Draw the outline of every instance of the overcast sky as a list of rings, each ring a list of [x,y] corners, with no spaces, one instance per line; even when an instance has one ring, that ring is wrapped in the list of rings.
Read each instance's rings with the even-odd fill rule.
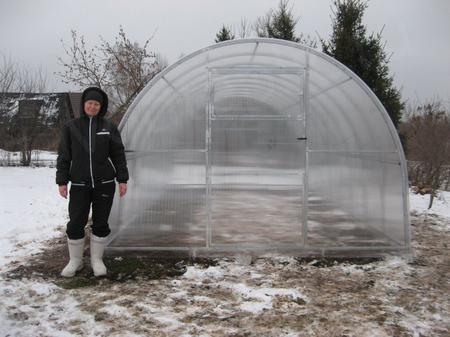
[[[214,43],[215,35],[223,23],[237,27],[242,17],[251,22],[279,4],[279,0],[94,0],[71,1],[67,0],[0,0],[0,51],[31,70],[41,66],[48,72],[50,91],[77,90],[76,86],[63,85],[53,72],[61,70],[56,57],[64,55],[61,39],[70,45],[70,32],[74,29],[92,45],[99,42],[99,34],[111,42],[116,35],[121,24],[130,39],[141,43],[154,34],[151,49],[164,55],[171,64],[182,56]],[[390,68],[397,86],[401,88],[403,97],[411,102],[439,97],[450,104],[450,0],[370,0],[364,20],[369,32],[379,32],[384,25],[383,35],[388,53],[392,53]],[[328,37],[331,31],[331,0],[291,0],[295,16],[300,18],[296,32],[317,36]]]

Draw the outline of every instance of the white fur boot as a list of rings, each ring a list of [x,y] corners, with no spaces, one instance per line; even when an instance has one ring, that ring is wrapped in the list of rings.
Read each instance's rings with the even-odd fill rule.
[[[95,277],[107,275],[107,269],[102,260],[105,246],[109,237],[98,237],[92,234],[91,235],[90,246],[90,250],[91,264]]]
[[[61,276],[66,277],[73,277],[77,271],[81,270],[83,267],[84,240],[84,238],[76,240],[72,240],[68,239],[68,248],[70,260],[69,262],[61,272]]]

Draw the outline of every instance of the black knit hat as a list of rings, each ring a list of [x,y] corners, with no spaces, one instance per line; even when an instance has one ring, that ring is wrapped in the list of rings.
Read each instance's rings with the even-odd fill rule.
[[[87,91],[84,97],[84,102],[91,100],[92,100],[99,102],[101,106],[102,105],[104,104],[104,99],[101,93],[97,90],[91,90]]]

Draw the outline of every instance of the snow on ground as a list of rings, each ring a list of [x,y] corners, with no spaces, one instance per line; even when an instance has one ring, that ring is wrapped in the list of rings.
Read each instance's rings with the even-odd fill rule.
[[[410,194],[410,212],[415,215],[419,215],[423,216],[432,215],[438,216],[445,219],[449,219],[449,221],[446,221],[441,224],[443,230],[450,231],[450,192],[442,191],[438,193],[437,198],[434,198],[433,204],[431,209],[428,209],[429,202],[430,198],[429,195]]]
[[[413,253],[411,257],[390,257],[383,260],[365,261],[301,260],[286,256],[268,256],[256,259],[251,264],[241,263],[247,259],[221,258],[208,263],[177,262],[182,271],[158,277],[148,275],[152,269],[168,270],[171,264],[153,263],[151,270],[134,274],[129,278],[117,277],[97,280],[91,276],[88,260],[80,277],[73,279],[85,286],[65,287],[58,274],[66,259],[63,231],[67,218],[67,201],[58,196],[54,178],[55,170],[50,168],[20,168],[0,167],[0,299],[0,336],[212,336],[368,336],[450,336],[450,228],[449,193],[443,193],[431,210],[426,210],[429,198],[410,194]],[[121,256],[107,261],[109,265],[126,261]]]
[[[39,251],[41,241],[60,235],[59,227],[64,226],[67,221],[67,201],[59,196],[57,186],[55,182],[55,169],[46,167],[38,168],[16,167],[0,167],[0,228],[1,232],[0,239],[0,267],[16,258]]]

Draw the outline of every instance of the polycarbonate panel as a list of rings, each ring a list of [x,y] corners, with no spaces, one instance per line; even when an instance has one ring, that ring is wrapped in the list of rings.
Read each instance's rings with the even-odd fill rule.
[[[114,230],[118,233],[111,246],[120,247],[124,246],[143,247],[153,246],[158,247],[205,246],[206,234],[205,167],[205,153],[200,151],[167,151],[165,152],[151,152],[137,155],[133,153],[133,158],[128,160],[128,165],[131,177],[126,198],[118,200],[120,209],[119,223]]]
[[[303,80],[304,81],[302,74],[297,74],[271,73],[273,72],[261,73],[263,69],[247,69],[247,71],[240,73],[244,69],[240,69],[235,73],[228,74],[224,73],[217,74],[213,71],[213,90],[214,98],[212,114],[212,118],[282,118],[303,119],[304,115],[302,111]]]
[[[216,185],[212,187],[211,200],[212,246],[234,245],[242,248],[253,247],[271,248],[286,245],[300,245],[302,241],[302,188],[287,186],[225,185]]]
[[[345,150],[352,151],[359,150],[396,151],[396,146],[393,138],[386,124],[386,122],[380,114],[377,107],[374,103],[355,83],[349,81],[310,100],[311,111],[309,123],[310,136],[309,143],[311,149],[318,150]],[[386,125],[384,128],[374,128],[373,125]]]
[[[288,41],[269,39],[240,39],[213,45],[185,57],[158,74],[141,92],[130,107],[120,126],[129,161],[130,176],[129,189],[125,198],[116,197],[110,219],[113,235],[112,246],[122,249],[141,247],[147,249],[182,248],[212,250],[226,246],[229,251],[257,246],[263,252],[271,247],[293,247],[305,253],[338,249],[353,251],[384,249],[403,251],[409,248],[409,221],[408,217],[406,164],[398,136],[385,110],[375,96],[359,78],[339,62],[315,50]]]
[[[298,185],[299,169],[304,169],[305,163],[305,141],[297,138],[304,138],[303,122],[296,120],[237,120],[218,119],[211,121],[211,149],[210,154],[213,176],[213,183],[238,182],[245,184],[255,183],[260,184],[291,185]],[[254,169],[245,174],[243,168],[234,179],[233,170],[229,170],[226,174],[219,174],[221,167],[229,167],[233,165],[244,168],[248,167]],[[243,179],[239,181],[235,180],[239,177]],[[264,171],[269,172],[264,175]]]
[[[311,98],[321,93],[326,92],[340,83],[344,81],[350,77],[348,73],[341,71],[340,67],[338,67],[336,63],[331,62],[328,56],[324,55],[321,57],[316,57],[318,56],[310,53],[309,61],[309,65],[311,88]]]
[[[172,95],[172,97],[163,97],[165,101],[159,108],[160,114],[153,113],[154,109],[150,106],[144,106],[139,120],[134,121],[136,129],[130,127],[126,128],[126,132],[127,148],[131,151],[137,152],[153,150],[172,150],[205,149],[205,107],[197,102],[193,102],[192,98],[188,98]],[[184,118],[179,118],[180,114]]]
[[[308,245],[315,246],[338,247],[369,247],[398,246],[405,245],[404,229],[402,225],[404,216],[402,207],[404,200],[402,189],[397,180],[401,178],[397,172],[400,165],[396,154],[382,153],[354,153],[311,152],[309,158],[308,232],[307,239]]]

